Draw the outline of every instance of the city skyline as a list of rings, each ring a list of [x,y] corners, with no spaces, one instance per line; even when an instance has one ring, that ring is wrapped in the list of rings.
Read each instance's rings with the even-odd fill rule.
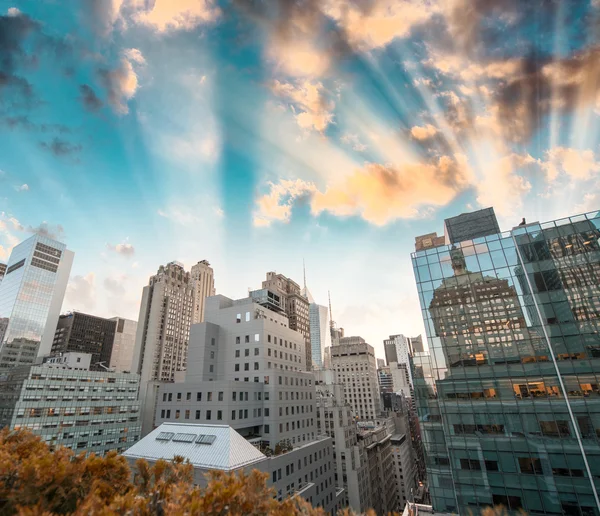
[[[410,261],[415,236],[441,229],[444,218],[493,205],[503,232],[517,225],[521,219],[546,221],[598,207],[598,112],[595,21],[599,3],[585,0],[550,3],[507,1],[501,10],[494,2],[481,2],[469,10],[467,1],[373,0],[371,10],[360,10],[356,1],[345,12],[338,0],[315,2],[272,1],[273,12],[257,12],[244,0],[232,2],[158,0],[153,4],[130,0],[69,2],[59,16],[53,2],[0,1],[0,27],[10,43],[0,64],[4,80],[0,100],[0,261],[6,261],[11,248],[34,231],[58,238],[76,253],[63,309],[137,320],[142,288],[159,265],[178,260],[187,268],[206,258],[214,268],[216,292],[237,299],[259,286],[266,271],[278,271],[300,284],[305,260],[308,288],[322,306],[332,292],[333,319],[351,335],[361,335],[383,357],[383,341],[391,334],[419,335],[424,331]],[[539,102],[528,102],[532,83],[539,87]]]

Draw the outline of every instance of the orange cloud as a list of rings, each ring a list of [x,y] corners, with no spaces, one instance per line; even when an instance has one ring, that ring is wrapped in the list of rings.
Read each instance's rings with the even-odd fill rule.
[[[395,166],[387,166],[371,163],[335,184],[330,184],[323,193],[317,191],[313,197],[311,206],[314,215],[326,211],[338,216],[360,215],[364,219],[376,225],[383,225],[399,218],[413,218],[419,216],[421,208],[430,205],[441,206],[447,204],[461,191],[468,187],[472,180],[472,172],[464,155],[458,155],[453,157],[443,156],[437,162],[406,164]]]
[[[296,200],[303,197],[312,195],[316,190],[315,184],[298,179],[296,180],[281,180],[279,184],[270,183],[270,192],[264,195],[257,200],[257,208],[254,215],[253,222],[254,226],[259,227],[268,227],[273,221],[285,222],[289,222],[293,205]]]
[[[142,24],[150,26],[160,32],[165,32],[169,30],[190,30],[203,23],[212,23],[220,16],[221,12],[219,8],[213,0],[155,0],[154,5],[148,9],[137,12],[134,16],[135,21]]]
[[[332,110],[334,107],[334,103],[325,99],[323,92],[323,85],[319,82],[311,82],[307,80],[296,85],[291,83],[274,80],[271,86],[273,93],[292,102],[296,113],[295,117],[298,124],[302,129],[323,132],[331,122],[333,118]]]
[[[430,138],[434,136],[438,132],[436,128],[432,124],[428,124],[424,126],[414,126],[411,130],[411,135],[414,139],[422,141]]]
[[[577,180],[585,180],[589,179],[595,174],[600,173],[600,163],[596,160],[594,152],[591,149],[583,150],[561,147],[556,147],[546,152],[546,160],[543,162],[542,167],[546,174],[548,181],[554,181],[561,175],[565,175]]]

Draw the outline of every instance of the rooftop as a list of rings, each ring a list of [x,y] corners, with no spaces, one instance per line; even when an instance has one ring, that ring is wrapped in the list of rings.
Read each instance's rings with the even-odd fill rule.
[[[132,459],[143,458],[150,461],[156,461],[160,459],[171,460],[176,456],[181,456],[196,468],[209,470],[213,469],[231,471],[266,460],[266,456],[232,428],[226,425],[215,425],[172,423],[164,423],[123,453],[124,456]]]

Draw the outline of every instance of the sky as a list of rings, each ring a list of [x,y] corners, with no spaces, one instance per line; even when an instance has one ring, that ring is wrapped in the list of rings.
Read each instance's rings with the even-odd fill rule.
[[[327,305],[330,290],[333,318],[350,335],[361,335],[384,357],[382,339],[399,332],[412,337],[424,331],[410,257],[416,235],[442,231],[444,218],[493,205],[503,231],[517,225],[524,216],[530,223],[600,209],[600,0],[0,0],[0,261],[7,261],[12,247],[36,231],[63,241],[76,253],[63,309],[137,319],[143,286],[160,265],[177,259],[188,268],[206,258],[214,268],[217,293],[236,299],[259,287],[267,271],[274,270],[302,283],[305,262],[307,286],[318,303]]]

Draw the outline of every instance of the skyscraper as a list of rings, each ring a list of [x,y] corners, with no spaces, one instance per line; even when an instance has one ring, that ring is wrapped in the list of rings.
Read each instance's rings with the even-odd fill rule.
[[[138,322],[132,367],[132,372],[140,374],[140,401],[142,405],[142,436],[152,430],[155,398],[160,382],[174,382],[176,371],[186,371],[189,334],[194,308],[194,288],[189,273],[184,270],[183,265],[177,262],[171,262],[165,266],[160,266],[157,274],[151,277],[148,285],[143,290]]]
[[[78,312],[73,312],[60,316],[55,333],[51,350],[52,356],[68,352],[88,353],[91,358],[89,369],[93,371],[99,371],[108,370],[111,359],[116,327],[116,321]]]
[[[524,224],[504,233],[494,232],[490,220],[476,227],[472,236],[464,226],[460,229],[461,240],[446,238],[447,245],[429,246],[411,255],[427,334],[429,354],[418,352],[412,357],[416,396],[426,456],[427,474],[433,508],[437,511],[459,511],[495,504],[539,514],[597,514],[600,510],[598,491],[600,487],[600,390],[597,377],[600,373],[600,213],[596,212],[543,223]]]
[[[312,356],[309,307],[310,303],[297,283],[281,274],[273,272],[267,272],[266,280],[262,282],[262,288],[278,294],[281,298],[285,312],[288,316],[290,328],[299,332],[305,337],[305,350],[306,356],[305,361],[305,365],[308,371],[312,369]]]
[[[116,328],[110,363],[110,368],[122,372],[128,372],[132,371],[132,366],[137,327],[137,321],[117,317],[110,319],[116,322]]]
[[[46,355],[50,352],[59,315],[65,292],[74,255],[64,244],[40,235],[34,235],[13,248],[7,266],[4,278],[0,285],[0,327],[4,327],[0,340],[0,369],[6,369],[20,365],[32,364],[36,357]]]
[[[355,416],[362,420],[371,420],[380,416],[380,400],[378,379],[374,349],[360,337],[352,336],[339,339],[339,344],[331,347],[331,367],[337,374],[338,381],[344,385],[346,400],[351,404]]]
[[[192,266],[190,274],[194,292],[194,303],[192,324],[200,323],[204,321],[205,302],[206,297],[215,296],[214,277],[214,272],[207,260],[203,260]]]
[[[7,265],[3,263],[0,263],[0,283],[1,283],[6,271]]]
[[[311,359],[313,368],[321,369],[323,366],[324,351],[326,347],[330,346],[331,340],[329,322],[329,312],[327,307],[313,302],[309,306],[310,330]]]

